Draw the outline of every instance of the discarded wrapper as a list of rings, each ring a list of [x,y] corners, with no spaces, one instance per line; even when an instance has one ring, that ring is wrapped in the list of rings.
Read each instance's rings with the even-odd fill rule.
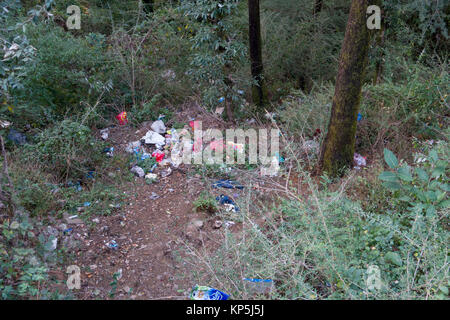
[[[190,299],[195,300],[228,300],[229,295],[216,289],[206,286],[202,286],[196,285],[192,290],[190,295]]]
[[[117,121],[118,120],[120,125],[124,125],[128,123],[127,116],[127,112],[124,111],[122,112],[116,116]]]
[[[243,278],[244,284],[246,288],[250,293],[265,294],[269,293],[273,290],[274,286],[274,284],[273,280],[269,279],[261,279],[247,278]]]

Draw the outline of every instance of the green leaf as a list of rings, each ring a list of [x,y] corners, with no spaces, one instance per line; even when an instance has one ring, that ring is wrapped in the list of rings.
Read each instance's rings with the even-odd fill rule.
[[[445,173],[445,167],[443,166],[439,166],[435,168],[432,173],[432,177],[435,178],[441,176],[443,176]]]
[[[397,167],[398,163],[398,161],[395,155],[389,150],[385,148],[384,151],[384,159],[388,166],[393,169]]]
[[[379,179],[383,181],[398,182],[398,180],[397,176],[394,172],[384,171],[386,172],[382,172],[379,176]]]
[[[397,182],[386,181],[388,182],[383,182],[382,186],[383,185],[386,188],[392,191],[399,190],[401,189],[401,185]]]
[[[415,171],[421,181],[426,182],[428,182],[429,178],[428,173],[427,175],[426,171],[421,168],[415,168]]]
[[[398,169],[398,175],[401,180],[405,181],[410,182],[413,180],[410,170],[409,166],[405,166]]]
[[[388,252],[385,256],[385,260],[388,264],[389,263],[399,266],[402,266],[402,260],[399,254],[395,252]]]

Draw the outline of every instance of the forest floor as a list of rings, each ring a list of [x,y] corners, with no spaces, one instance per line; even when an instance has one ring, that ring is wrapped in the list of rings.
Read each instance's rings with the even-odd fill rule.
[[[112,215],[96,217],[96,223],[89,226],[82,224],[73,226],[73,233],[79,235],[80,244],[75,250],[73,264],[81,267],[81,289],[74,292],[78,299],[187,299],[194,284],[209,285],[202,282],[202,271],[194,261],[199,258],[198,252],[211,252],[224,243],[226,231],[238,236],[244,225],[214,214],[196,211],[193,202],[202,194],[206,192],[214,198],[222,194],[232,197],[238,204],[245,203],[249,207],[251,202],[254,208],[245,208],[246,212],[255,212],[255,221],[262,228],[266,217],[274,213],[269,210],[260,209],[280,200],[280,192],[292,193],[284,178],[260,176],[258,170],[240,170],[237,179],[245,189],[236,189],[212,188],[211,184],[221,178],[199,174],[194,165],[182,165],[170,175],[162,179],[157,183],[147,184],[143,178],[136,177],[134,181],[125,183],[120,187],[126,198],[123,206]],[[139,140],[150,128],[151,122],[142,124],[139,130],[128,126],[117,126],[111,129],[108,140],[113,143],[116,153],[123,153],[128,142]],[[185,121],[190,118],[202,121],[203,128],[214,128],[223,129],[226,124],[197,108],[190,106],[175,116],[177,121]],[[292,175],[288,178],[297,189],[294,193],[301,193],[302,188],[299,183],[299,178]],[[114,249],[107,246],[113,239],[118,246]],[[151,197],[154,192],[158,195],[156,199]],[[63,280],[65,275],[61,274],[57,277]]]

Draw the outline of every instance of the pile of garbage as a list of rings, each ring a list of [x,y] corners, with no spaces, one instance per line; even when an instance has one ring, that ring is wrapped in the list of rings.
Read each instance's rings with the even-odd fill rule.
[[[164,116],[160,115],[158,119],[152,123],[151,127],[141,139],[128,143],[125,149],[126,153],[134,154],[136,158],[132,166],[130,171],[140,178],[145,178],[148,183],[155,182],[172,174],[174,168],[178,168],[181,164],[182,158],[183,143],[189,143],[190,141],[182,142],[182,137],[188,134],[188,129],[182,129],[179,133],[175,128],[167,129],[163,121]],[[186,147],[192,148],[192,143]]]

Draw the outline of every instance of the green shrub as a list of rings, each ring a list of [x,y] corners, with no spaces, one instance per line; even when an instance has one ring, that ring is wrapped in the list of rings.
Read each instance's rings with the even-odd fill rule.
[[[53,173],[58,177],[63,179],[74,178],[82,178],[86,173],[94,168],[97,164],[101,163],[103,157],[102,152],[103,145],[94,139],[89,128],[78,122],[71,120],[64,120],[58,123],[53,127],[45,130],[38,135],[36,144],[26,146],[24,154],[28,161],[34,161],[38,160],[46,169]]]

